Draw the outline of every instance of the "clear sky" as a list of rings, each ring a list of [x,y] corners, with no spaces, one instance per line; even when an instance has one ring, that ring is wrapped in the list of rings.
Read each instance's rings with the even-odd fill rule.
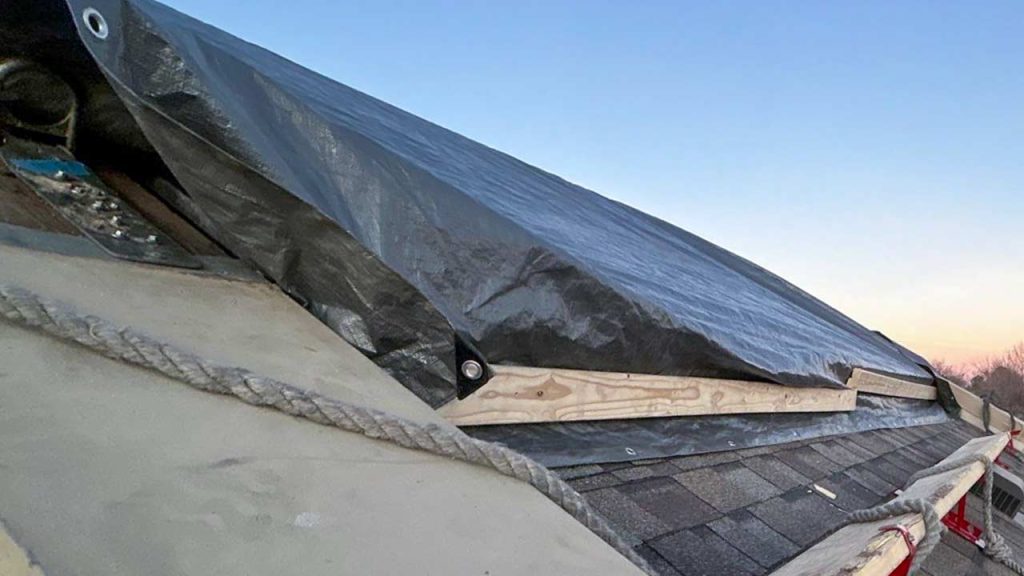
[[[862,322],[932,358],[966,363],[1024,341],[1024,5],[1020,2],[851,1],[843,2],[528,1],[252,0],[245,2],[169,0],[170,5],[349,85],[566,178],[679,225],[772,270]]]

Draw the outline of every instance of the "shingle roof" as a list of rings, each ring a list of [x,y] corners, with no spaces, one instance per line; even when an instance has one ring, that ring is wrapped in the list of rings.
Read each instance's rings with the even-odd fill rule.
[[[844,524],[847,513],[882,503],[915,472],[936,463],[981,433],[958,420],[930,426],[873,431],[773,446],[677,458],[561,468],[557,471],[601,512],[662,575],[767,574]],[[959,576],[1006,573],[993,562],[985,560],[978,548],[949,533],[924,567],[930,576]],[[1003,535],[1014,548],[1024,551],[1024,528],[997,514]],[[981,504],[973,495],[975,508]]]

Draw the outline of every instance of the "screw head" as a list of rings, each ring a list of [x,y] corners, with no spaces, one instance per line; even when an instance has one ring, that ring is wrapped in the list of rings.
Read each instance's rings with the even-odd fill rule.
[[[128,235],[127,234],[126,230],[119,228],[114,230],[111,234],[114,238],[118,239],[122,239],[126,237]]]
[[[157,241],[157,236],[153,234],[149,235],[145,237],[145,242],[149,244],[155,244]]]
[[[478,362],[474,360],[468,360],[463,362],[460,368],[463,376],[470,380],[474,381],[480,379],[484,373],[482,365]]]

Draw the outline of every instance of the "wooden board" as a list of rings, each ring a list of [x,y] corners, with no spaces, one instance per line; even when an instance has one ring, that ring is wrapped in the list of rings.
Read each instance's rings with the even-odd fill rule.
[[[847,389],[796,388],[758,382],[689,377],[659,376],[526,367],[492,366],[494,375],[488,383],[468,398],[451,402],[439,410],[440,414],[456,425],[481,425],[674,416],[758,413],[851,411],[855,409],[856,391]]]
[[[4,160],[0,159],[0,222],[31,229],[77,236],[81,234],[74,226],[52,208],[9,170]]]
[[[961,419],[980,430],[984,430],[983,409],[984,402],[980,397],[955,383],[949,382],[951,390],[961,409]],[[1010,432],[1011,422],[1010,413],[992,404],[990,408],[990,429],[994,431]],[[1018,417],[1015,421],[1015,430],[1024,430],[1024,423]],[[1013,439],[1014,448],[1020,450],[1024,449],[1024,443],[1017,439]]]
[[[908,398],[935,400],[937,396],[937,392],[935,386],[916,383],[856,368],[847,383],[849,387],[865,393]]]
[[[875,522],[849,525],[841,529],[795,558],[775,572],[773,576],[888,576],[908,555],[909,551],[902,537],[896,532],[879,532],[882,526],[896,524],[907,526],[917,543],[924,536],[924,524],[921,515],[914,513]],[[904,499],[925,498],[932,504],[940,516],[944,516],[983,474],[985,466],[976,462],[962,468],[920,479],[898,497]],[[970,454],[983,454],[993,459],[1003,450],[1009,439],[1007,433],[972,439],[943,461],[949,461]]]

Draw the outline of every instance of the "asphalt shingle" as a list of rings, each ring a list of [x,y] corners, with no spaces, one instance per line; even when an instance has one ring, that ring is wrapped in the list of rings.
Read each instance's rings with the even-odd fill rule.
[[[689,490],[721,512],[726,512],[768,499],[780,493],[778,488],[745,466],[739,463],[730,463],[714,467],[695,470],[679,474],[673,477]]]
[[[569,480],[568,483],[572,488],[579,492],[585,492],[602,488],[609,488],[620,484],[623,482],[610,473],[606,473],[593,476],[588,476]]]
[[[833,505],[847,512],[873,507],[881,502],[884,498],[873,492],[856,481],[844,472],[840,472],[828,478],[818,481],[818,485],[836,495],[835,499],[830,501]]]
[[[888,464],[893,468],[902,472],[903,480],[902,478],[901,483],[905,482],[913,473],[928,466],[917,466],[910,460],[904,457],[902,448],[897,452],[884,455],[879,459]]]
[[[656,550],[645,544],[633,548],[641,557],[645,559],[658,576],[682,576],[666,558],[662,557]]]
[[[862,448],[870,454],[872,458],[877,458],[883,454],[887,454],[893,449],[889,445],[889,443],[877,442],[867,436],[867,433],[851,435],[845,438],[851,442]]]
[[[784,491],[803,485],[808,485],[812,481],[773,456],[764,456],[744,460],[743,464],[765,479]]]
[[[624,495],[615,488],[607,488],[593,491],[586,494],[586,499],[612,526],[616,528],[631,545],[638,545],[644,541],[670,531],[669,527],[658,518]]]
[[[653,477],[655,475],[650,466],[633,466],[633,467],[616,470],[610,472],[611,475],[625,482]]]
[[[817,492],[803,488],[797,488],[782,495],[752,507],[750,511],[762,521],[801,547],[808,546],[836,528],[844,522],[845,514]]]
[[[914,444],[913,446],[924,455],[933,460],[933,462],[937,462],[950,454],[941,443],[934,439],[926,439]]]
[[[797,553],[799,549],[795,544],[771,528],[746,510],[740,510],[714,521],[708,525],[713,531],[724,539],[730,544],[754,560],[764,568],[770,568]]]
[[[665,527],[658,534],[706,523],[721,514],[671,478],[652,478],[623,486],[617,489],[645,511],[658,519],[661,525]]]
[[[813,480],[823,478],[839,470],[839,466],[810,447],[806,446],[793,449],[780,451],[775,454],[777,458],[801,474]]]
[[[898,487],[902,487],[905,480],[907,479],[908,475],[905,471],[886,460],[885,454],[884,456],[864,462],[861,466],[865,469],[883,480],[888,484]]]
[[[740,456],[735,452],[720,452],[682,457],[670,459],[671,463],[682,471],[708,467],[739,460]]]
[[[810,443],[809,447],[836,464],[841,468],[846,468],[863,462],[864,460],[848,450],[836,441]]]
[[[739,576],[764,574],[765,570],[758,564],[731,545],[707,527],[702,526],[689,530],[685,530],[658,539],[650,543],[651,547],[670,562],[680,572],[689,576],[720,576],[725,574]]]
[[[896,485],[887,481],[870,471],[866,465],[860,465],[846,470],[845,474],[858,483],[869,490],[877,496],[883,499],[892,495],[896,489]]]
[[[877,455],[868,450],[848,437],[839,437],[834,440],[835,442],[842,446],[851,453],[855,455],[860,463],[873,458],[877,456]]]

